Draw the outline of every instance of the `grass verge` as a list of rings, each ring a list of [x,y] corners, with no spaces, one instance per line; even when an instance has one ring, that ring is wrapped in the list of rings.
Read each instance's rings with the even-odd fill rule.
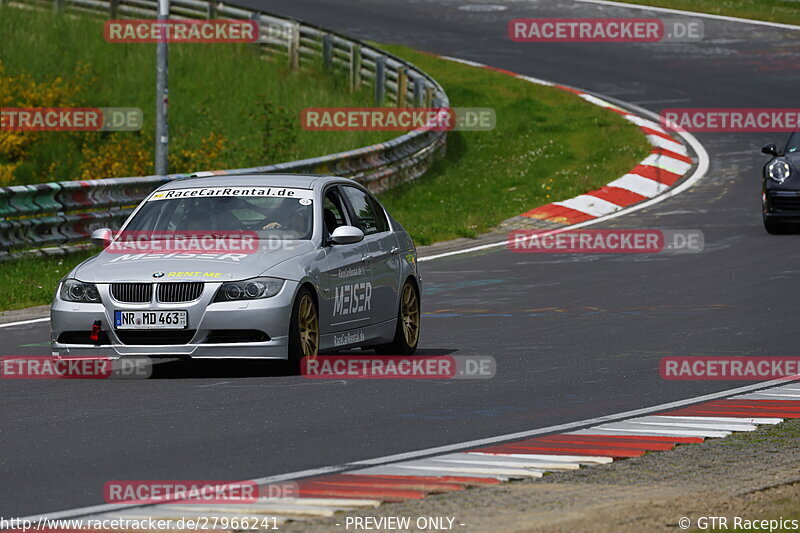
[[[692,529],[693,533],[710,532],[725,532],[729,531],[782,533],[797,532],[800,528],[800,503],[792,498],[786,498],[770,494],[757,514],[743,514],[737,511],[734,516],[722,515],[726,520],[726,526],[719,521],[713,524],[708,520],[708,527],[701,529]],[[770,453],[778,453],[783,448],[795,448],[800,440],[800,428],[794,420],[771,427],[764,431],[737,433],[720,441],[720,445],[745,450],[751,450],[755,447],[770,447]],[[778,488],[784,487],[790,484],[779,484]]]
[[[497,126],[490,132],[450,132],[446,155],[422,178],[380,196],[387,207],[409,230],[419,245],[457,237],[475,236],[505,219],[546,203],[568,198],[603,185],[627,172],[650,151],[650,147],[638,129],[618,115],[588,103],[568,92],[536,85],[485,69],[479,69],[439,59],[404,47],[388,46],[389,50],[419,65],[443,84],[451,99],[451,105],[459,107],[492,107],[496,110]],[[31,258],[0,265],[0,283],[10,289],[0,296],[0,309],[15,309],[49,303],[57,280],[89,254],[83,253],[57,258]],[[294,95],[279,100],[286,105],[298,105]]]
[[[449,132],[446,155],[423,177],[380,195],[388,210],[409,230],[418,245],[460,237],[474,237],[506,219],[546,203],[565,199],[602,186],[626,173],[650,152],[650,147],[640,130],[617,114],[589,103],[563,90],[537,85],[490,70],[466,66],[398,46],[385,46],[388,50],[423,68],[442,84],[449,96],[452,107],[492,107],[496,113],[496,127],[493,131]]]
[[[102,21],[10,7],[0,8],[0,107],[139,107],[144,113],[144,124],[140,132],[0,132],[0,186],[52,181],[146,175],[152,174],[155,115],[155,44],[115,44],[104,41]],[[357,148],[396,137],[397,132],[315,132],[303,130],[298,119],[303,108],[318,106],[371,106],[372,90],[366,87],[352,94],[342,74],[330,75],[319,70],[287,71],[285,58],[263,61],[252,44],[170,44],[170,172],[182,172],[266,165]]]
[[[689,11],[773,22],[800,25],[800,10],[795,0],[619,0],[626,3],[655,6]]]
[[[0,293],[0,310],[22,309],[28,307],[47,304],[52,300],[55,288],[59,280],[75,266],[95,253],[96,251],[82,251],[62,256],[40,257],[29,257],[7,261],[0,263],[0,285],[3,289]]]

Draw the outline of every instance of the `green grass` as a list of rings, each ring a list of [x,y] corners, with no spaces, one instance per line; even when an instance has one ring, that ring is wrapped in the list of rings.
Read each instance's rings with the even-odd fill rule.
[[[786,449],[795,448],[800,442],[800,425],[797,420],[793,420],[769,427],[762,427],[758,431],[735,433],[716,443],[721,446],[727,446],[738,449],[750,450],[754,457],[764,453],[772,453],[782,448]],[[747,532],[770,531],[774,533],[782,533],[797,532],[798,528],[793,528],[790,521],[787,528],[761,528],[759,523],[756,527],[750,527],[754,521],[767,520],[796,520],[800,525],[800,507],[797,502],[782,496],[773,496],[769,499],[765,499],[760,505],[760,510],[758,514],[750,515],[744,515],[740,512],[732,513],[751,523],[734,524],[732,515],[728,520],[728,528],[720,528],[692,529],[693,533],[710,532],[743,531]]]
[[[381,195],[381,199],[420,245],[461,236],[475,236],[505,219],[546,203],[563,199],[597,188],[626,173],[651,150],[640,131],[615,113],[592,105],[565,91],[535,85],[498,73],[446,61],[400,46],[386,46],[391,51],[419,65],[443,84],[454,107],[493,107],[497,113],[497,127],[489,132],[450,132],[446,153],[424,177]],[[230,56],[239,66],[227,73],[237,81],[230,83],[199,72],[194,75],[207,91],[187,84],[192,55],[201,53],[196,49],[174,47],[173,73],[171,117],[174,121],[173,137],[199,139],[203,134],[191,131],[193,123],[200,129],[221,128],[245,152],[258,145],[258,121],[248,122],[240,100],[248,94],[244,87],[257,87],[269,92],[274,103],[297,110],[310,105],[342,105],[347,97],[334,92],[334,101],[315,100],[329,95],[320,86],[334,90],[337,83],[324,75],[288,74],[291,79],[306,81],[307,93],[285,81],[266,80],[261,87],[258,76],[282,75],[274,65],[256,60],[246,49]],[[57,281],[89,253],[82,253],[56,258],[29,258],[0,264],[0,282],[6,290],[0,293],[0,309],[14,309],[49,303]],[[152,90],[150,82],[128,92],[118,86],[129,78],[128,63],[100,53],[94,67],[108,71],[117,60],[120,71],[104,84],[107,99],[93,104],[136,106],[136,98],[146,99]],[[26,68],[44,77],[48,72],[76,65],[78,60],[52,51],[21,61],[6,63],[10,68]],[[297,143],[315,151],[301,155],[315,155],[342,149],[345,143],[367,144],[375,139],[357,135],[347,138],[329,133],[316,133]],[[125,48],[120,57],[136,56],[140,70],[152,67],[151,58],[140,57],[135,49]],[[255,163],[238,159],[243,154],[227,153],[233,167]],[[211,96],[213,91],[228,86],[230,97]],[[14,57],[24,52],[10,53],[4,44],[0,56]],[[252,77],[234,76],[234,71],[252,73]],[[4,13],[0,13],[0,27],[5,27]],[[181,54],[186,54],[185,65],[180,68]],[[230,113],[238,120],[223,120]],[[129,94],[123,105],[117,100]],[[55,18],[50,24],[64,24]]]
[[[720,446],[730,446],[736,448],[747,448],[751,447],[755,444],[766,443],[782,446],[794,446],[800,443],[800,425],[785,423],[772,428],[767,432],[748,432],[738,433],[718,442]]]
[[[800,24],[800,10],[797,2],[788,0],[619,0],[628,3],[655,6],[697,12],[790,24]]]
[[[52,300],[55,288],[59,280],[65,275],[76,265],[98,251],[83,251],[63,256],[39,257],[29,257],[0,263],[0,287],[4,287],[0,294],[0,310],[21,309],[28,307],[46,304]]]
[[[288,72],[285,58],[268,61],[260,60],[252,44],[170,44],[170,86],[169,107],[171,154],[179,155],[182,150],[201,150],[201,140],[213,132],[226,138],[225,149],[214,162],[217,168],[237,168],[268,164],[321,155],[360,147],[396,137],[397,132],[311,132],[301,129],[299,118],[302,108],[317,106],[363,106],[372,104],[372,90],[366,87],[352,95],[341,75],[333,76],[319,71]],[[39,83],[50,83],[58,77],[81,88],[71,105],[97,107],[138,107],[144,111],[144,128],[140,133],[120,132],[112,134],[52,132],[42,133],[14,175],[14,183],[24,184],[44,181],[78,179],[84,142],[103,143],[113,138],[138,140],[151,152],[155,117],[155,44],[114,44],[104,41],[102,21],[54,14],[50,11],[34,11],[5,7],[0,9],[0,57],[7,77],[28,74]],[[209,168],[192,168],[192,163],[203,164],[201,154],[193,158],[184,158],[183,168],[170,168],[171,172],[190,172]],[[152,172],[152,157],[148,157],[148,173]],[[7,107],[15,107],[20,102],[8,102]],[[0,142],[0,165],[4,162]]]
[[[418,245],[459,237],[474,237],[506,219],[547,203],[565,199],[602,186],[626,173],[648,154],[650,147],[640,130],[617,114],[589,103],[565,91],[537,85],[489,70],[469,67],[397,46],[385,46],[388,50],[407,59],[424,69],[443,84],[453,107],[492,107],[496,113],[496,129],[486,132],[450,132],[445,156],[423,177],[380,195],[388,210],[409,230]]]

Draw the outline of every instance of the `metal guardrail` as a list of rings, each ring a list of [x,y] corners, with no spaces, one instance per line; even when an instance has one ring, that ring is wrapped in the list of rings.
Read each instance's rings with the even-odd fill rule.
[[[386,103],[398,106],[449,107],[447,94],[435,80],[412,64],[363,42],[311,24],[210,0],[172,0],[170,15],[174,18],[255,20],[259,26],[259,46],[263,57],[285,57],[290,69],[298,69],[319,62],[325,69],[347,71],[352,90],[366,84],[373,86],[376,106]],[[0,260],[31,253],[58,254],[75,248],[73,244],[87,242],[93,230],[102,227],[118,228],[140,201],[162,183],[191,174],[55,182],[0,188]],[[387,142],[330,155],[259,167],[192,173],[197,176],[255,173],[302,173],[345,176],[355,179],[374,192],[380,192],[421,175],[430,167],[435,156],[446,147],[446,131],[417,131],[408,133]],[[0,0],[0,4],[7,7],[40,8],[105,18],[156,18],[159,0]]]

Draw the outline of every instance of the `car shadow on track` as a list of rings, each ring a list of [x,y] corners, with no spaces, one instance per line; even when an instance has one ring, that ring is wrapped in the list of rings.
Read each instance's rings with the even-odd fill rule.
[[[273,377],[294,377],[283,361],[240,359],[193,360],[185,359],[153,359],[151,379],[179,379]],[[425,357],[451,355],[455,353],[458,349],[419,349],[412,357]],[[350,350],[332,353],[324,355],[352,356],[376,356],[372,350]]]

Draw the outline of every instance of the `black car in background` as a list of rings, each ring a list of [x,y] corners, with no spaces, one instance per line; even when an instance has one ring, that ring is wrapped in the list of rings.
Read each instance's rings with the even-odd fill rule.
[[[769,233],[776,234],[785,233],[793,226],[800,227],[800,129],[796,129],[790,136],[784,149],[780,152],[775,144],[767,144],[762,149],[762,153],[773,156],[764,166],[762,178],[762,202],[764,226]]]

